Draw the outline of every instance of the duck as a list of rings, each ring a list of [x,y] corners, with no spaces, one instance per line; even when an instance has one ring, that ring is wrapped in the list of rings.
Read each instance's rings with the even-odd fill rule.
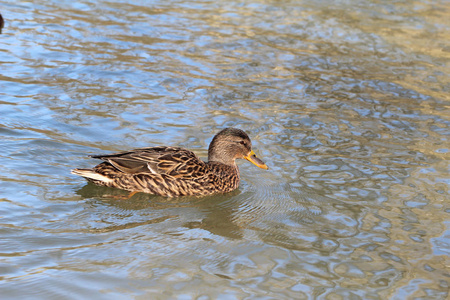
[[[72,174],[78,175],[97,185],[111,187],[129,191],[133,194],[139,192],[169,197],[190,196],[203,196],[221,193],[228,193],[238,188],[240,181],[240,173],[235,159],[246,159],[258,167],[267,170],[268,166],[260,159],[256,155],[252,148],[251,138],[242,130],[237,128],[225,128],[214,136],[208,148],[208,162],[202,161],[192,151],[179,147],[161,146],[141,148],[130,151],[104,155],[92,155],[88,157],[104,161],[90,169],[84,168],[71,169]]]

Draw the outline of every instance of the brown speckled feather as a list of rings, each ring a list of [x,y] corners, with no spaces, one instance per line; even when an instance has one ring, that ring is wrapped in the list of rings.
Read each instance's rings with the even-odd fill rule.
[[[108,155],[96,155],[90,157],[100,159],[109,163],[121,171],[128,174],[167,174],[179,178],[193,175],[198,172],[204,172],[205,163],[201,160],[192,152],[183,148],[160,146],[161,147],[143,148],[134,150],[129,152],[125,152]]]
[[[248,137],[243,131],[236,129],[225,129],[214,138],[210,146],[209,162],[203,162],[191,151],[177,147],[168,147],[164,146],[138,149],[131,151],[107,155],[95,155],[90,157],[103,160],[103,162],[91,169],[74,169],[71,173],[82,176],[98,185],[113,187],[136,192],[143,192],[171,197],[187,195],[204,195],[229,192],[237,188],[240,180],[239,171],[235,163],[235,158],[244,158],[263,168],[267,168],[264,163],[257,158],[251,150],[251,143]]]

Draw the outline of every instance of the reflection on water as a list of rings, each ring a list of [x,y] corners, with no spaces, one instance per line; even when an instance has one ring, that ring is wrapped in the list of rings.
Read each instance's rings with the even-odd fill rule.
[[[126,1],[86,1],[61,4],[51,0],[38,3],[7,1],[0,8],[6,24],[0,37],[0,111],[0,160],[0,283],[3,299],[30,298],[59,299],[63,297],[104,299],[195,298],[203,299],[261,297],[280,299],[447,299],[449,286],[449,138],[448,62],[450,45],[448,7],[445,2],[319,1],[173,1],[145,3]],[[232,193],[207,197],[164,198],[140,193],[126,200],[127,192],[92,185],[68,173],[73,167],[92,166],[88,154],[113,152],[147,146],[170,145],[190,148],[201,157],[207,157],[207,147],[214,134],[227,125],[247,130],[257,151],[271,169],[266,173],[243,161],[240,165],[242,182],[240,188]]]

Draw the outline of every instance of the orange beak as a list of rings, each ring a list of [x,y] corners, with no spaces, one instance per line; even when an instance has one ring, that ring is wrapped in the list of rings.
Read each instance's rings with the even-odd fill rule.
[[[246,156],[244,156],[244,158],[260,168],[265,169],[266,169],[267,171],[268,167],[263,161],[256,157],[256,155],[253,150]]]

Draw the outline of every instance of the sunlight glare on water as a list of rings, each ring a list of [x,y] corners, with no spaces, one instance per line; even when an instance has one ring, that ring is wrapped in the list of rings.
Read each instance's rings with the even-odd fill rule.
[[[5,23],[0,39],[0,162],[0,286],[3,299],[447,299],[450,281],[449,180],[449,110],[450,6],[446,1],[149,1],[5,1],[0,6]],[[160,145],[181,146],[192,150],[204,160],[213,135],[225,127],[240,127],[250,135],[255,153],[269,165],[269,171],[261,170],[245,161],[239,163],[242,181],[239,189],[228,194],[203,197],[166,198],[139,193],[126,200],[118,200],[123,191],[95,186],[69,173],[72,168],[92,167],[98,162],[86,156]]]

